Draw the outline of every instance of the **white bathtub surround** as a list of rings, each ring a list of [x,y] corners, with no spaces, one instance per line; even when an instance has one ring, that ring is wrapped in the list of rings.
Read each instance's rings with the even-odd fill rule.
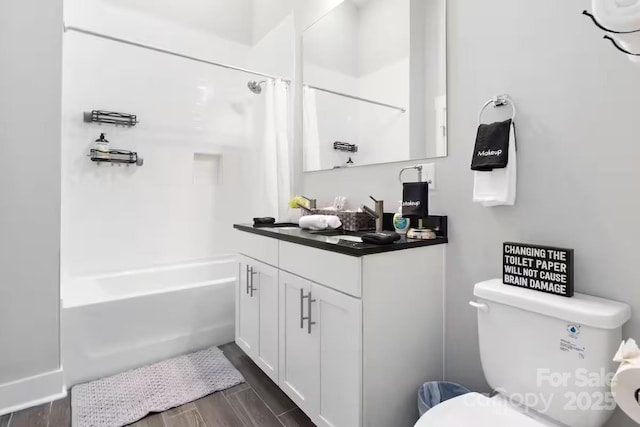
[[[260,97],[247,90],[247,82],[257,76],[71,31],[64,33],[62,116],[62,211],[61,242],[62,310],[62,350],[67,386],[113,374],[206,347],[234,341],[233,289],[238,265],[226,254],[235,253],[232,223],[247,220],[266,206],[267,193],[260,188],[265,144],[288,148],[291,125],[289,110],[291,92],[282,81],[270,82]],[[283,9],[260,21],[260,30],[251,28],[256,24],[240,3],[231,5],[221,1],[191,3],[182,5],[94,0],[69,0],[65,5],[65,24],[199,58],[287,78],[293,76],[295,18]],[[112,147],[137,151],[146,160],[143,168],[96,166],[86,158],[89,147],[102,131],[106,133]],[[102,109],[136,114],[140,122],[132,128],[84,124],[81,112]],[[269,150],[282,165],[290,163],[288,150]],[[292,186],[288,175],[274,177],[285,188]],[[225,11],[214,19],[205,19],[213,7]]]
[[[114,374],[196,350],[233,341],[234,333],[234,287],[237,275],[237,263],[234,257],[223,257],[121,273],[75,279],[63,284],[62,327],[62,344],[66,384],[68,386]]]
[[[151,265],[161,265],[233,253],[232,223],[249,221],[265,204],[266,195],[256,183],[261,182],[268,88],[259,97],[247,90],[247,81],[260,77],[69,31],[64,34],[64,58],[62,166],[62,278],[67,279],[134,270]],[[261,29],[250,30],[251,14],[240,13],[240,5],[229,5],[221,1],[189,2],[180,5],[96,0],[69,0],[65,5],[66,24],[204,59],[287,78],[293,77],[295,19],[284,11],[276,11],[258,22]],[[112,147],[137,151],[146,160],[143,168],[97,166],[86,159],[89,147],[102,131],[106,133]],[[141,122],[132,129],[83,123],[81,113],[92,108],[135,113]],[[226,11],[223,26],[218,19],[206,20],[200,14],[210,13],[210,7]],[[287,122],[285,135],[292,127]]]
[[[291,151],[288,135],[289,87],[291,83],[278,79],[265,81],[265,115],[263,143],[261,147],[262,159],[262,177],[257,182],[263,187],[261,193],[265,195],[265,206],[260,209],[260,215],[269,216],[283,220],[289,215],[289,202],[292,196],[292,186]]]

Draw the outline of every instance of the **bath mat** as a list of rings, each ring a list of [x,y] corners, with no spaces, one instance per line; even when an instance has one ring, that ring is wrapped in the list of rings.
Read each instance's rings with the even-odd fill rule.
[[[216,346],[207,349],[87,383],[74,386],[71,393],[72,417],[72,427],[118,427],[135,422],[151,412],[161,412],[184,404],[221,390],[229,388],[244,382],[243,377]]]

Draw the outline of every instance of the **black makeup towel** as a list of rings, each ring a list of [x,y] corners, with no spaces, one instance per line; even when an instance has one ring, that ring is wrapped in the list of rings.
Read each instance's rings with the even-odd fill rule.
[[[403,183],[403,192],[402,213],[403,217],[414,218],[427,218],[428,214],[428,182],[415,182],[413,183]]]
[[[489,171],[506,167],[508,163],[508,154],[509,138],[511,130],[511,125],[512,119],[501,122],[497,122],[489,124],[481,124],[478,128],[473,157],[471,164],[471,170],[480,171]]]

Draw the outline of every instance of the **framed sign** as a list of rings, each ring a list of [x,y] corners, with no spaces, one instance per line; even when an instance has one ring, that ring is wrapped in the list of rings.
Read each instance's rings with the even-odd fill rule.
[[[567,249],[518,243],[507,242],[503,243],[503,284],[511,285],[554,294],[566,297],[572,297],[574,293],[573,272],[573,249]]]

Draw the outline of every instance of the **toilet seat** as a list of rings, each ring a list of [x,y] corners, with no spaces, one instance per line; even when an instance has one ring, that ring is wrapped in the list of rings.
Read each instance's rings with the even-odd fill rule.
[[[536,427],[549,426],[549,424],[531,417],[506,404],[504,400],[490,398],[478,393],[469,393],[446,401],[437,405],[423,415],[413,427],[458,427],[462,426],[485,427]]]

